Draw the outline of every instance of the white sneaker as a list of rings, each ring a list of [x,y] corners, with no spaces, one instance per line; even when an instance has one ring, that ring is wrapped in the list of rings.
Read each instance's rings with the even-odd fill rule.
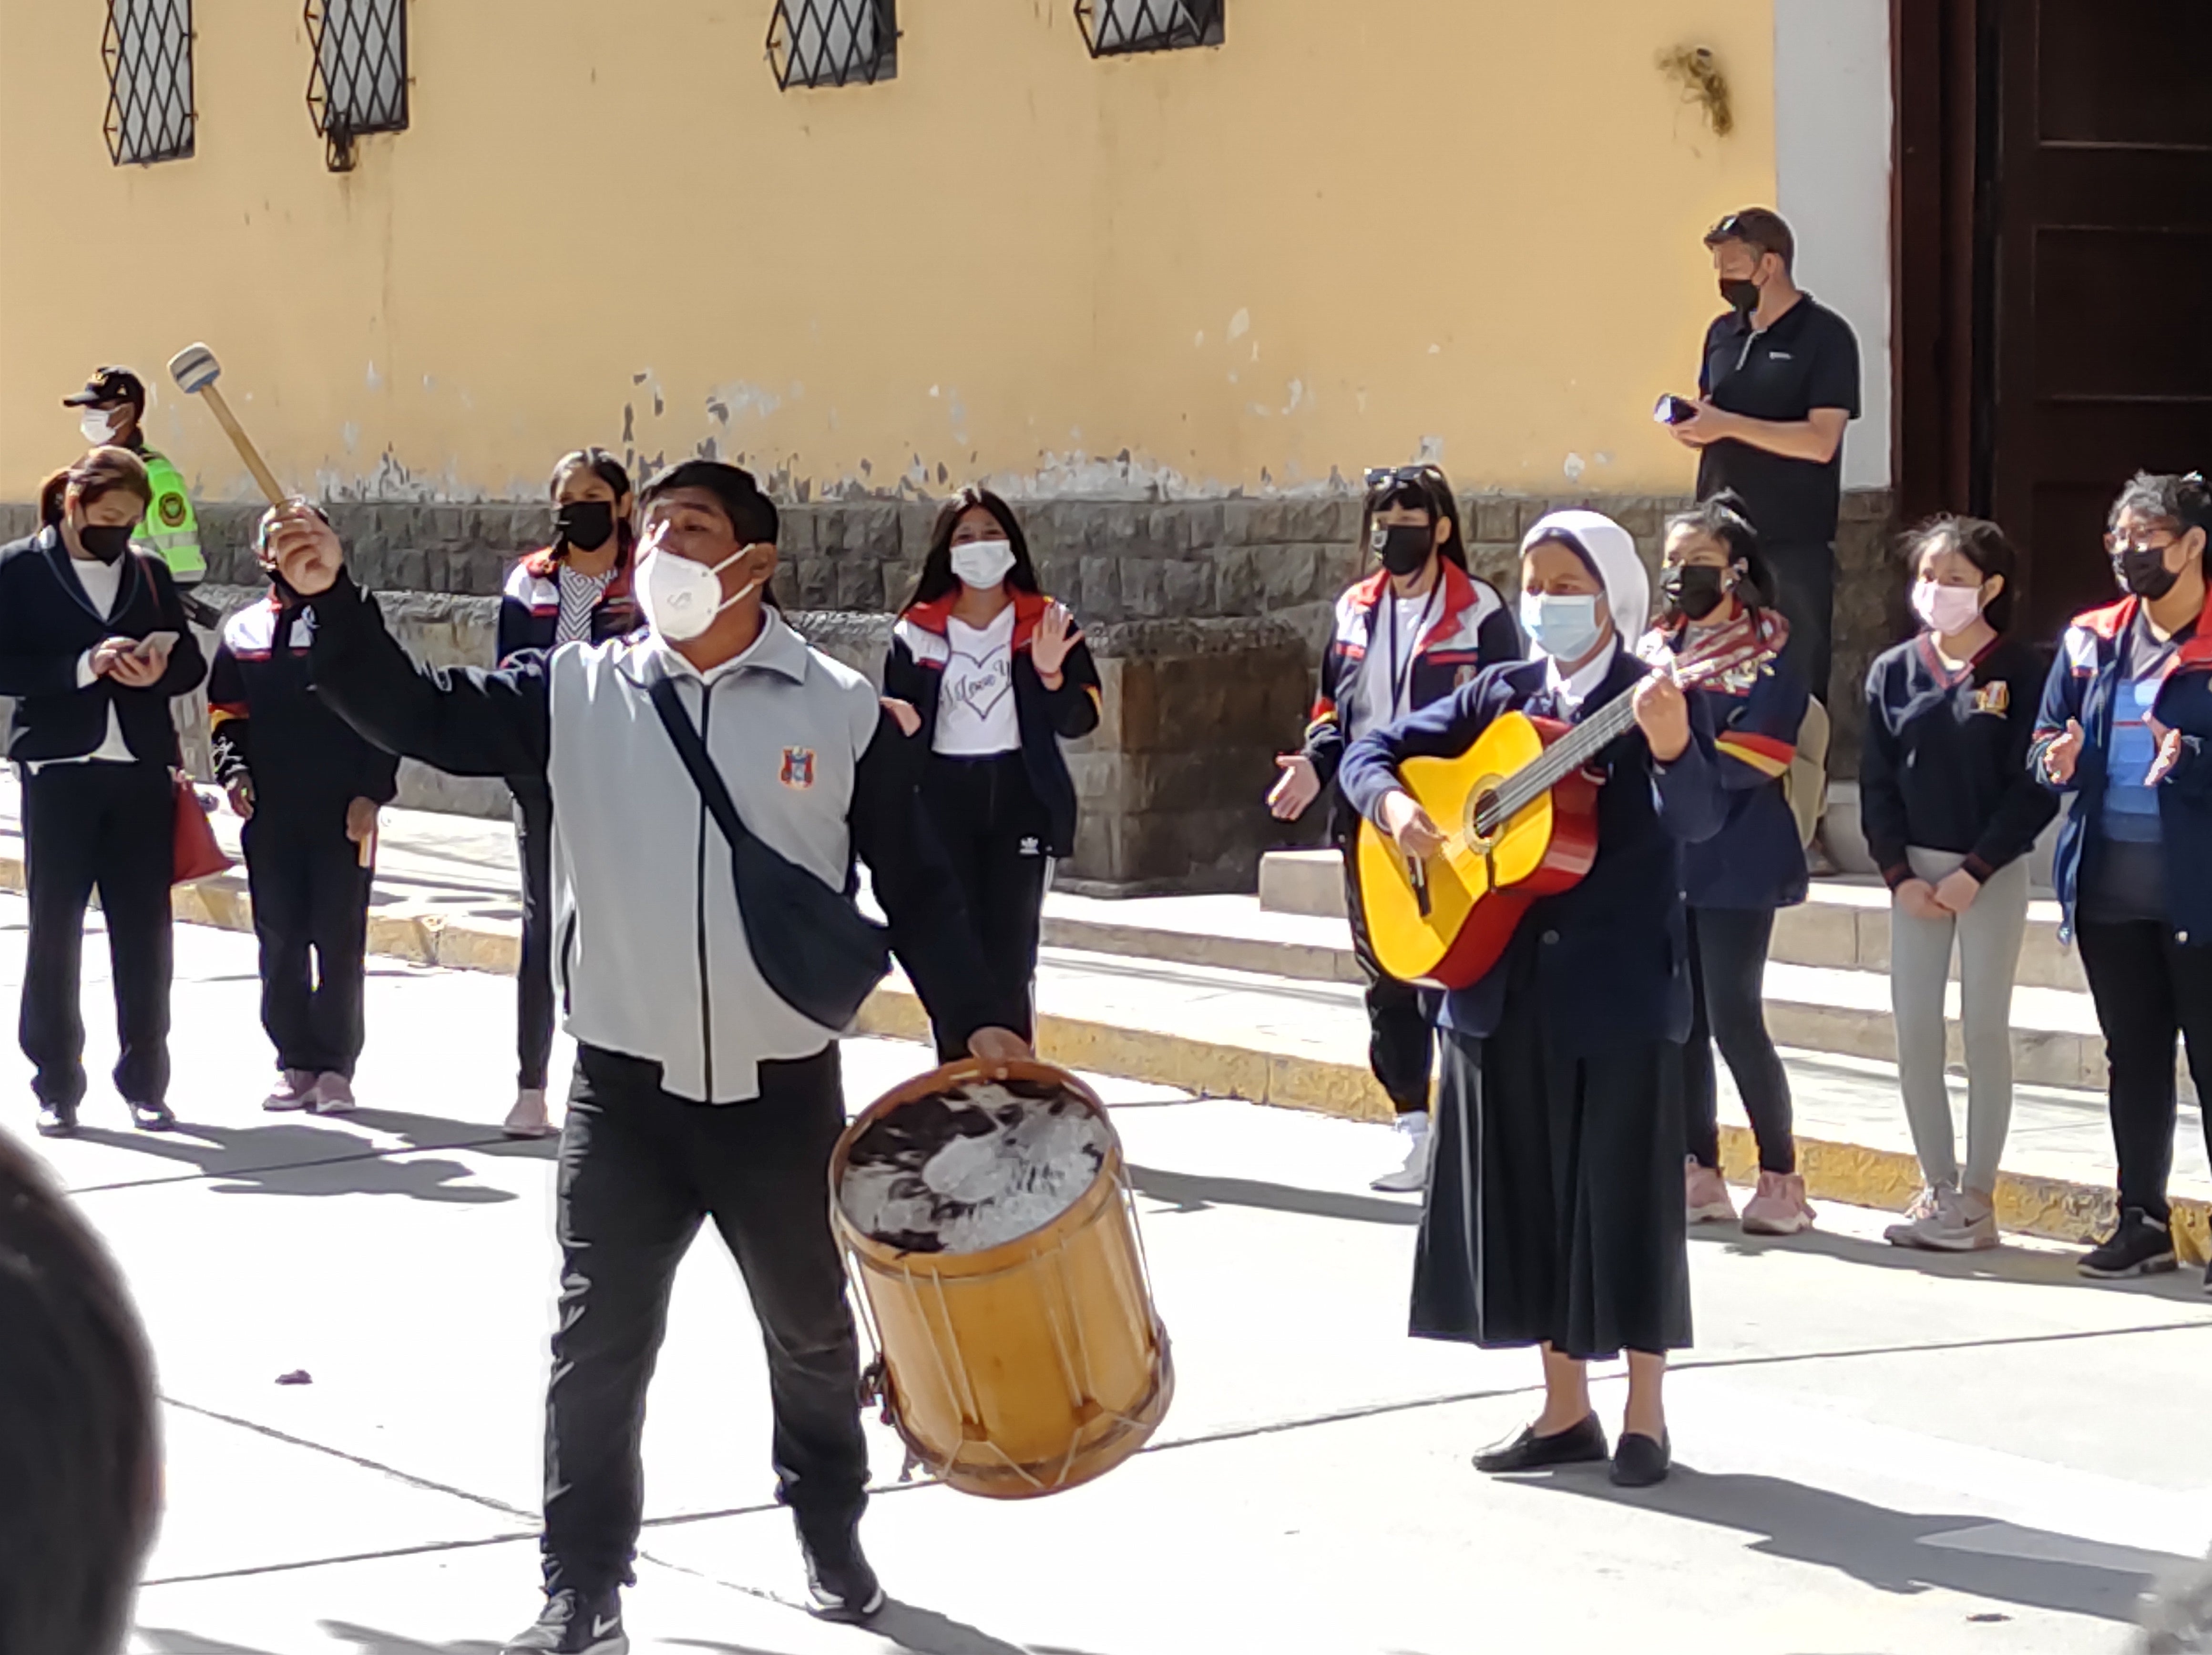
[[[285,1112],[310,1109],[314,1103],[316,1076],[313,1071],[295,1069],[280,1070],[277,1082],[264,1101],[263,1109],[270,1112]]]
[[[1884,1238],[1893,1245],[1917,1249],[1946,1252],[1967,1252],[1995,1248],[2000,1240],[1993,1209],[1952,1187],[1938,1186],[1924,1191],[1904,1222],[1887,1228]]]
[[[1400,1169],[1375,1179],[1370,1188],[1379,1192],[1418,1193],[1425,1190],[1431,1152],[1432,1137],[1430,1117],[1425,1112],[1398,1115],[1397,1129],[1407,1143],[1404,1163]]]
[[[313,1108],[319,1114],[333,1114],[350,1112],[357,1106],[349,1080],[345,1076],[334,1071],[325,1071],[316,1077],[313,1092]]]
[[[550,1118],[546,1090],[541,1088],[526,1088],[520,1090],[517,1100],[502,1124],[502,1130],[506,1136],[516,1138],[541,1138],[551,1136],[557,1131]]]

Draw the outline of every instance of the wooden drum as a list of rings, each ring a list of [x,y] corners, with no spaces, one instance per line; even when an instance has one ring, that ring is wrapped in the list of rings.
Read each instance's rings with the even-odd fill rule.
[[[885,1415],[906,1442],[914,1463],[960,1491],[1002,1500],[1050,1494],[1096,1478],[1140,1449],[1165,1416],[1174,1390],[1169,1339],[1152,1306],[1121,1146],[1097,1096],[1073,1075],[1045,1063],[963,1060],[894,1088],[850,1125],[834,1151],[830,1174],[832,1217],[876,1345]],[[1056,1217],[1018,1239],[975,1252],[906,1252],[860,1231],[841,1198],[854,1146],[872,1125],[903,1106],[964,1085],[1001,1081],[1046,1082],[1081,1104],[1105,1129],[1104,1161],[1087,1189]]]

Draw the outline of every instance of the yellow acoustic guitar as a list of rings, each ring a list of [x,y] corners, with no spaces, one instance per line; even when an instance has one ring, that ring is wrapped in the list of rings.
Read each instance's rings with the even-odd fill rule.
[[[1355,853],[1355,882],[1368,937],[1381,968],[1400,980],[1448,989],[1472,986],[1501,958],[1525,909],[1537,898],[1569,888],[1587,873],[1595,858],[1597,785],[1584,770],[1602,749],[1634,724],[1632,691],[1626,691],[1576,725],[1512,711],[1502,713],[1456,758],[1407,758],[1398,766],[1400,782],[1446,836],[1442,851],[1413,862],[1372,821],[1361,821]],[[1678,676],[1686,688],[1718,672],[1692,668]]]

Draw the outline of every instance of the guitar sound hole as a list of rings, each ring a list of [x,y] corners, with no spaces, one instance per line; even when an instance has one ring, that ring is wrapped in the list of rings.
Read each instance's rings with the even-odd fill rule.
[[[1496,787],[1486,787],[1478,791],[1472,797],[1469,809],[1470,837],[1479,842],[1488,842],[1503,826],[1498,811],[1498,795]]]

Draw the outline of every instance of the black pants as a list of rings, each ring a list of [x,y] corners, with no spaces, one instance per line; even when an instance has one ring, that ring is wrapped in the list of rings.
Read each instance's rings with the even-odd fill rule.
[[[1687,912],[1694,1016],[1689,1037],[1678,1052],[1688,1153],[1707,1168],[1718,1166],[1718,1131],[1713,1046],[1718,1044],[1752,1122],[1762,1171],[1787,1174],[1796,1172],[1792,1106],[1787,1076],[1764,1022],[1762,979],[1776,912],[1771,909],[1691,908]]]
[[[812,1059],[762,1064],[758,1100],[726,1106],[690,1103],[660,1089],[659,1064],[581,1047],[561,1145],[556,1222],[564,1261],[548,1404],[544,1553],[548,1591],[573,1587],[592,1596],[628,1580],[642,1513],[641,1440],[647,1388],[656,1361],[673,1277],[703,1220],[712,1220],[738,1264],[765,1338],[774,1416],[773,1455],[781,1498],[806,1530],[834,1532],[864,1506],[868,1461],[860,1423],[857,1340],[827,1206],[828,1161],[844,1120],[837,1049],[834,1045]]]
[[[517,785],[514,816],[522,878],[522,934],[518,980],[518,1086],[527,1090],[545,1088],[556,1024],[555,991],[552,977],[553,918],[550,861],[553,815],[550,798],[541,785]]]
[[[992,1003],[1000,1009],[996,1020],[1027,1040],[1033,1039],[1033,986],[1038,952],[1042,900],[1049,877],[1048,820],[1028,779],[1022,755],[1017,752],[978,758],[932,756],[922,790],[939,840],[952,870],[994,980]],[[966,1055],[964,1047],[950,1046],[939,1036],[939,1057],[947,1059]]]
[[[1832,544],[1768,544],[1764,547],[1765,555],[1781,587],[1775,602],[1790,623],[1791,646],[1814,697],[1826,706],[1830,701],[1835,560]]]
[[[42,1101],[67,1107],[80,1102],[88,1087],[82,1061],[84,1035],[79,1001],[82,944],[87,904],[97,888],[108,935],[120,1050],[113,1081],[126,1102],[163,1103],[171,1074],[167,1046],[173,962],[170,896],[175,819],[170,770],[158,764],[83,763],[48,767],[24,779],[22,791],[29,918],[26,974],[20,1003],[20,1042],[36,1070],[33,1089]]]
[[[1429,1110],[1434,1040],[1429,999],[1421,990],[1389,976],[1376,962],[1364,925],[1354,870],[1356,841],[1347,834],[1338,839],[1345,864],[1346,911],[1350,920],[1355,958],[1366,979],[1364,998],[1370,1033],[1369,1055],[1371,1071],[1401,1116]]]
[[[2077,933],[2081,959],[2106,1045],[2109,1072],[2109,1106],[2118,1170],[2118,1203],[2163,1222],[2170,1216],[2166,1193],[2176,1119],[2175,1043],[2178,1032],[2185,1040],[2189,1063],[2212,1140],[2212,947],[2179,945],[2162,922],[2142,921],[2112,924],[2081,923]]]
[[[314,808],[258,809],[242,834],[259,950],[264,1026],[276,1049],[278,1068],[352,1076],[364,1040],[365,948],[372,870],[360,864],[360,847],[345,835],[343,803]]]

